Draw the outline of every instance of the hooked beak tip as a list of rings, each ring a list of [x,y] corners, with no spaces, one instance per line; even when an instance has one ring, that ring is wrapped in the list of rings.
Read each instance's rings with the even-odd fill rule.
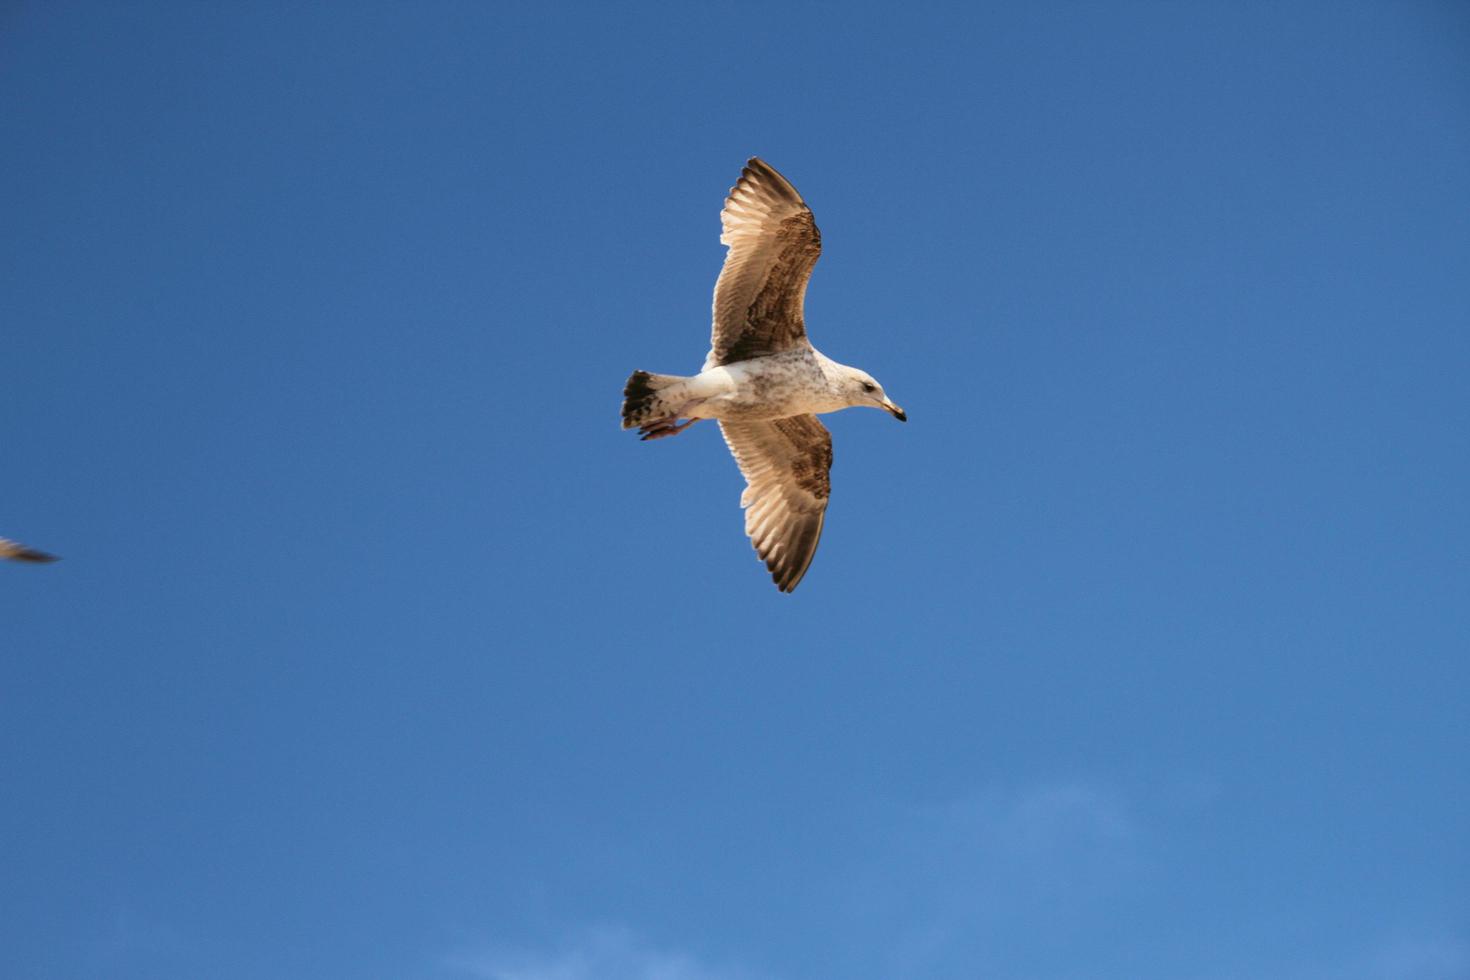
[[[907,416],[905,411],[896,405],[890,403],[885,406],[890,413],[898,420],[902,422],[907,422]]]

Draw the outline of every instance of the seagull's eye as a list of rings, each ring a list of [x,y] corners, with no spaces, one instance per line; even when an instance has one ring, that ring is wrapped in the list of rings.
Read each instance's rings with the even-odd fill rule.
[[[876,386],[868,382],[863,382],[862,385],[863,391],[866,393],[871,393],[876,391]]]

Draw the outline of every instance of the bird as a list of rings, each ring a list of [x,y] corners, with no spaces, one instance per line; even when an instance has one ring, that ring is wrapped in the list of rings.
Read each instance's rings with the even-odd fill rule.
[[[821,247],[821,237],[812,212],[791,182],[759,157],[752,157],[723,202],[720,241],[729,248],[714,290],[711,347],[700,372],[692,377],[634,371],[624,387],[622,429],[637,427],[644,441],[675,436],[702,419],[715,419],[746,483],[741,499],[747,536],[781,592],[790,593],[802,581],[818,549],[830,493],[831,434],[815,416],[849,407],[881,408],[903,423],[908,417],[869,373],[827,358],[809,343],[804,318],[804,295]]]
[[[0,538],[0,558],[4,558],[19,561],[37,563],[53,562],[59,560],[56,556],[34,549],[8,539]]]

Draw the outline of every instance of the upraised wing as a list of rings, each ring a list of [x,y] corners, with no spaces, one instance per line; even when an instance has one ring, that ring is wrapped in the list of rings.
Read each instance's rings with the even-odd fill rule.
[[[747,535],[781,591],[790,592],[798,585],[813,560],[821,535],[829,495],[832,448],[830,433],[812,414],[758,422],[720,421],[723,435],[748,484],[741,497]]]
[[[704,368],[788,350],[807,343],[803,315],[804,292],[821,249],[820,234],[811,212],[792,185],[764,161],[752,157],[726,199],[722,214],[722,242],[730,247],[714,292],[712,343]]]

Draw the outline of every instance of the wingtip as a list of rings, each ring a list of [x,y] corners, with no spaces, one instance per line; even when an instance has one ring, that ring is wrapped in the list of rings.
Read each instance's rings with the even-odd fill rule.
[[[751,156],[742,169],[741,178],[731,190],[731,194],[738,190],[742,182],[749,181],[765,188],[767,193],[775,195],[776,199],[784,199],[788,202],[802,207],[806,206],[805,201],[792,183],[775,168],[758,156]]]
[[[15,541],[0,537],[0,559],[37,563],[52,562],[58,560],[57,556],[32,548]]]
[[[767,567],[772,576],[772,580],[780,592],[787,594],[792,593],[803,580],[811,562],[810,557],[806,564],[797,570],[784,566],[778,561],[767,562]]]
[[[14,560],[32,563],[49,563],[59,561],[59,556],[54,555],[31,548],[20,548],[7,556]]]
[[[782,182],[786,181],[775,168],[758,156],[749,158],[742,172],[746,175],[762,177],[776,177]]]

